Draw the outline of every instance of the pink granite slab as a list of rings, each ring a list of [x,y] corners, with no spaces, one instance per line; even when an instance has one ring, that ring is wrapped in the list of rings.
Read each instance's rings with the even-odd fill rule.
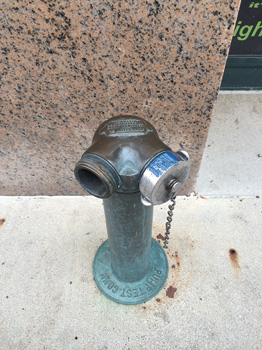
[[[137,115],[150,121],[160,133],[161,139],[175,150],[183,148],[189,152],[192,158],[192,174],[183,193],[189,193],[194,187],[208,131],[213,106],[217,96],[230,44],[239,1],[212,0],[144,1],[27,1],[1,1],[1,50],[0,63],[2,76],[0,93],[1,195],[81,195],[85,193],[76,182],[73,174],[74,164],[89,145],[95,130],[104,119],[123,113]]]

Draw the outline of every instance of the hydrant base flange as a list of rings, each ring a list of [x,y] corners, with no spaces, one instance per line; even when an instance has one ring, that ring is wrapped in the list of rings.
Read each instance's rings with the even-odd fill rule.
[[[150,266],[147,274],[142,280],[130,283],[118,280],[112,271],[111,266],[110,250],[108,240],[103,243],[99,248],[94,259],[93,270],[95,281],[102,293],[115,302],[123,304],[139,304],[149,300],[159,293],[166,281],[168,273],[168,264],[166,255],[162,247],[156,240],[152,238],[150,257]]]

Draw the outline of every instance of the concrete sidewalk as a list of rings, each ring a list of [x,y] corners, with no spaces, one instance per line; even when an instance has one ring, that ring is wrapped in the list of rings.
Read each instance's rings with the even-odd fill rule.
[[[262,196],[261,176],[262,170],[262,92],[230,92],[220,93],[215,107],[203,157],[195,190],[198,193],[204,196],[215,197],[230,197],[234,196],[251,197]]]
[[[103,296],[96,286],[92,274],[92,263],[96,250],[106,238],[102,201],[91,197],[0,197],[0,323],[0,350],[46,350],[129,349],[216,349],[245,350],[262,348],[262,245],[261,224],[262,200],[258,198],[250,199],[219,199],[179,198],[175,211],[168,254],[169,264],[169,276],[164,289],[152,301],[136,306],[128,306],[117,304]],[[167,206],[155,207],[153,236],[163,233]],[[167,297],[166,292],[171,285],[174,289],[174,298]]]

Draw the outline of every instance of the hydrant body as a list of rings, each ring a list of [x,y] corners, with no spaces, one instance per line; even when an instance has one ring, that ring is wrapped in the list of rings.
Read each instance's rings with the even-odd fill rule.
[[[108,297],[117,302],[125,304],[137,304],[147,301],[157,294],[163,286],[167,277],[168,269],[166,254],[158,242],[152,238],[153,204],[160,204],[165,202],[173,195],[172,188],[179,188],[188,176],[189,168],[188,156],[182,152],[173,153],[159,138],[156,131],[151,124],[141,118],[130,116],[119,116],[110,119],[102,124],[97,130],[94,136],[92,145],[86,151],[75,167],[75,175],[80,184],[89,192],[95,196],[103,199],[108,238],[98,250],[94,260],[93,270],[95,280],[100,290]]]
[[[145,206],[141,203],[139,191],[131,194],[125,194],[115,193],[109,198],[104,200],[104,207],[110,250],[112,271],[119,280],[127,282],[136,282],[141,280],[146,274],[149,268],[150,262],[150,251],[152,230],[153,206]]]

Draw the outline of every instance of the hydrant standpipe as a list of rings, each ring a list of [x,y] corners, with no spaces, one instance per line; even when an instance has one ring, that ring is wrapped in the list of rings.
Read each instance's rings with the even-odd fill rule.
[[[152,236],[153,205],[163,204],[177,194],[189,173],[189,155],[184,151],[174,152],[160,140],[154,127],[148,122],[141,118],[127,115],[123,115],[109,119],[101,124],[94,136],[92,144],[85,152],[75,168],[75,176],[79,183],[91,194],[103,200],[108,238],[99,248],[95,257],[93,267],[94,278],[100,290],[109,298],[119,303],[128,304],[138,304],[153,298],[162,288],[166,280],[168,272],[168,264],[166,254],[160,245]]]

